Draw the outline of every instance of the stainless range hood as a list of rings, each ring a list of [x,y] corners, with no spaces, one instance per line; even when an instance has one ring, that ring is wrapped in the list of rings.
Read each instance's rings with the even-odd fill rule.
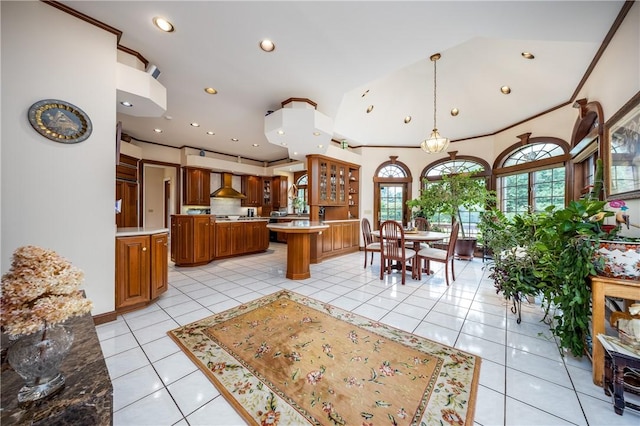
[[[229,173],[221,173],[222,187],[210,194],[211,197],[216,198],[224,198],[243,199],[247,197],[245,195],[232,188],[232,179],[233,175]]]

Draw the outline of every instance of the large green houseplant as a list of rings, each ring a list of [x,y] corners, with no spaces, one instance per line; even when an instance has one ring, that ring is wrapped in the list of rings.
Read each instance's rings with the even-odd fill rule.
[[[548,207],[545,211],[507,217],[499,211],[488,211],[482,216],[481,227],[485,235],[485,242],[493,251],[494,262],[492,275],[498,291],[514,302],[514,312],[518,310],[520,301],[529,296],[540,297],[553,333],[560,340],[560,347],[570,350],[577,357],[586,352],[590,336],[589,325],[591,314],[590,304],[591,300],[590,287],[586,278],[595,274],[594,257],[598,239],[606,235],[602,230],[603,220],[614,213],[603,210],[606,202],[599,200],[602,186],[602,165],[599,159],[596,171],[596,183],[592,191],[580,200],[570,201],[565,208]]]
[[[443,175],[442,180],[434,181],[424,180],[424,184],[419,197],[408,201],[407,205],[414,210],[414,216],[421,216],[429,219],[438,213],[448,215],[462,224],[461,210],[472,211],[482,211],[488,205],[495,203],[495,192],[487,189],[485,180],[474,173],[460,173],[456,174]],[[473,256],[477,239],[466,235],[464,226],[460,226],[461,234],[456,246],[456,253],[464,257]],[[466,251],[460,247],[468,245]]]

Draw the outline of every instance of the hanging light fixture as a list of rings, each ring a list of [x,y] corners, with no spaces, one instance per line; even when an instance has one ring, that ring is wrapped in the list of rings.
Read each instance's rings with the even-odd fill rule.
[[[441,53],[436,53],[429,58],[434,63],[434,104],[433,108],[434,116],[433,120],[434,124],[433,129],[429,137],[421,143],[421,148],[428,153],[439,153],[445,151],[449,145],[449,139],[441,136],[438,132],[436,124],[436,76],[436,63],[441,57]]]

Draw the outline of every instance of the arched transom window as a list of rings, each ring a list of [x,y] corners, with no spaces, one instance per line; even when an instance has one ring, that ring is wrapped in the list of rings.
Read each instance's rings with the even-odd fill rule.
[[[569,157],[567,143],[557,138],[547,138],[541,137],[529,139],[527,134],[520,136],[522,142],[507,149],[496,160],[498,166],[495,170],[498,180],[500,192],[501,210],[508,216],[543,210],[552,205],[560,208],[565,206],[566,182],[566,168],[565,164]]]
[[[403,178],[408,176],[404,168],[396,164],[389,164],[382,167],[379,171],[377,176],[380,178]]]

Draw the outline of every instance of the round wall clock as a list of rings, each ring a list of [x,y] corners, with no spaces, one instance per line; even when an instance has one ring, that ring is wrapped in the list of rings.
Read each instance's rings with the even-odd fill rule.
[[[88,116],[79,108],[65,101],[50,99],[46,99],[35,103],[28,109],[28,118],[31,125],[38,133],[51,140],[64,143],[76,143],[81,142],[88,138],[92,131],[92,125]]]

